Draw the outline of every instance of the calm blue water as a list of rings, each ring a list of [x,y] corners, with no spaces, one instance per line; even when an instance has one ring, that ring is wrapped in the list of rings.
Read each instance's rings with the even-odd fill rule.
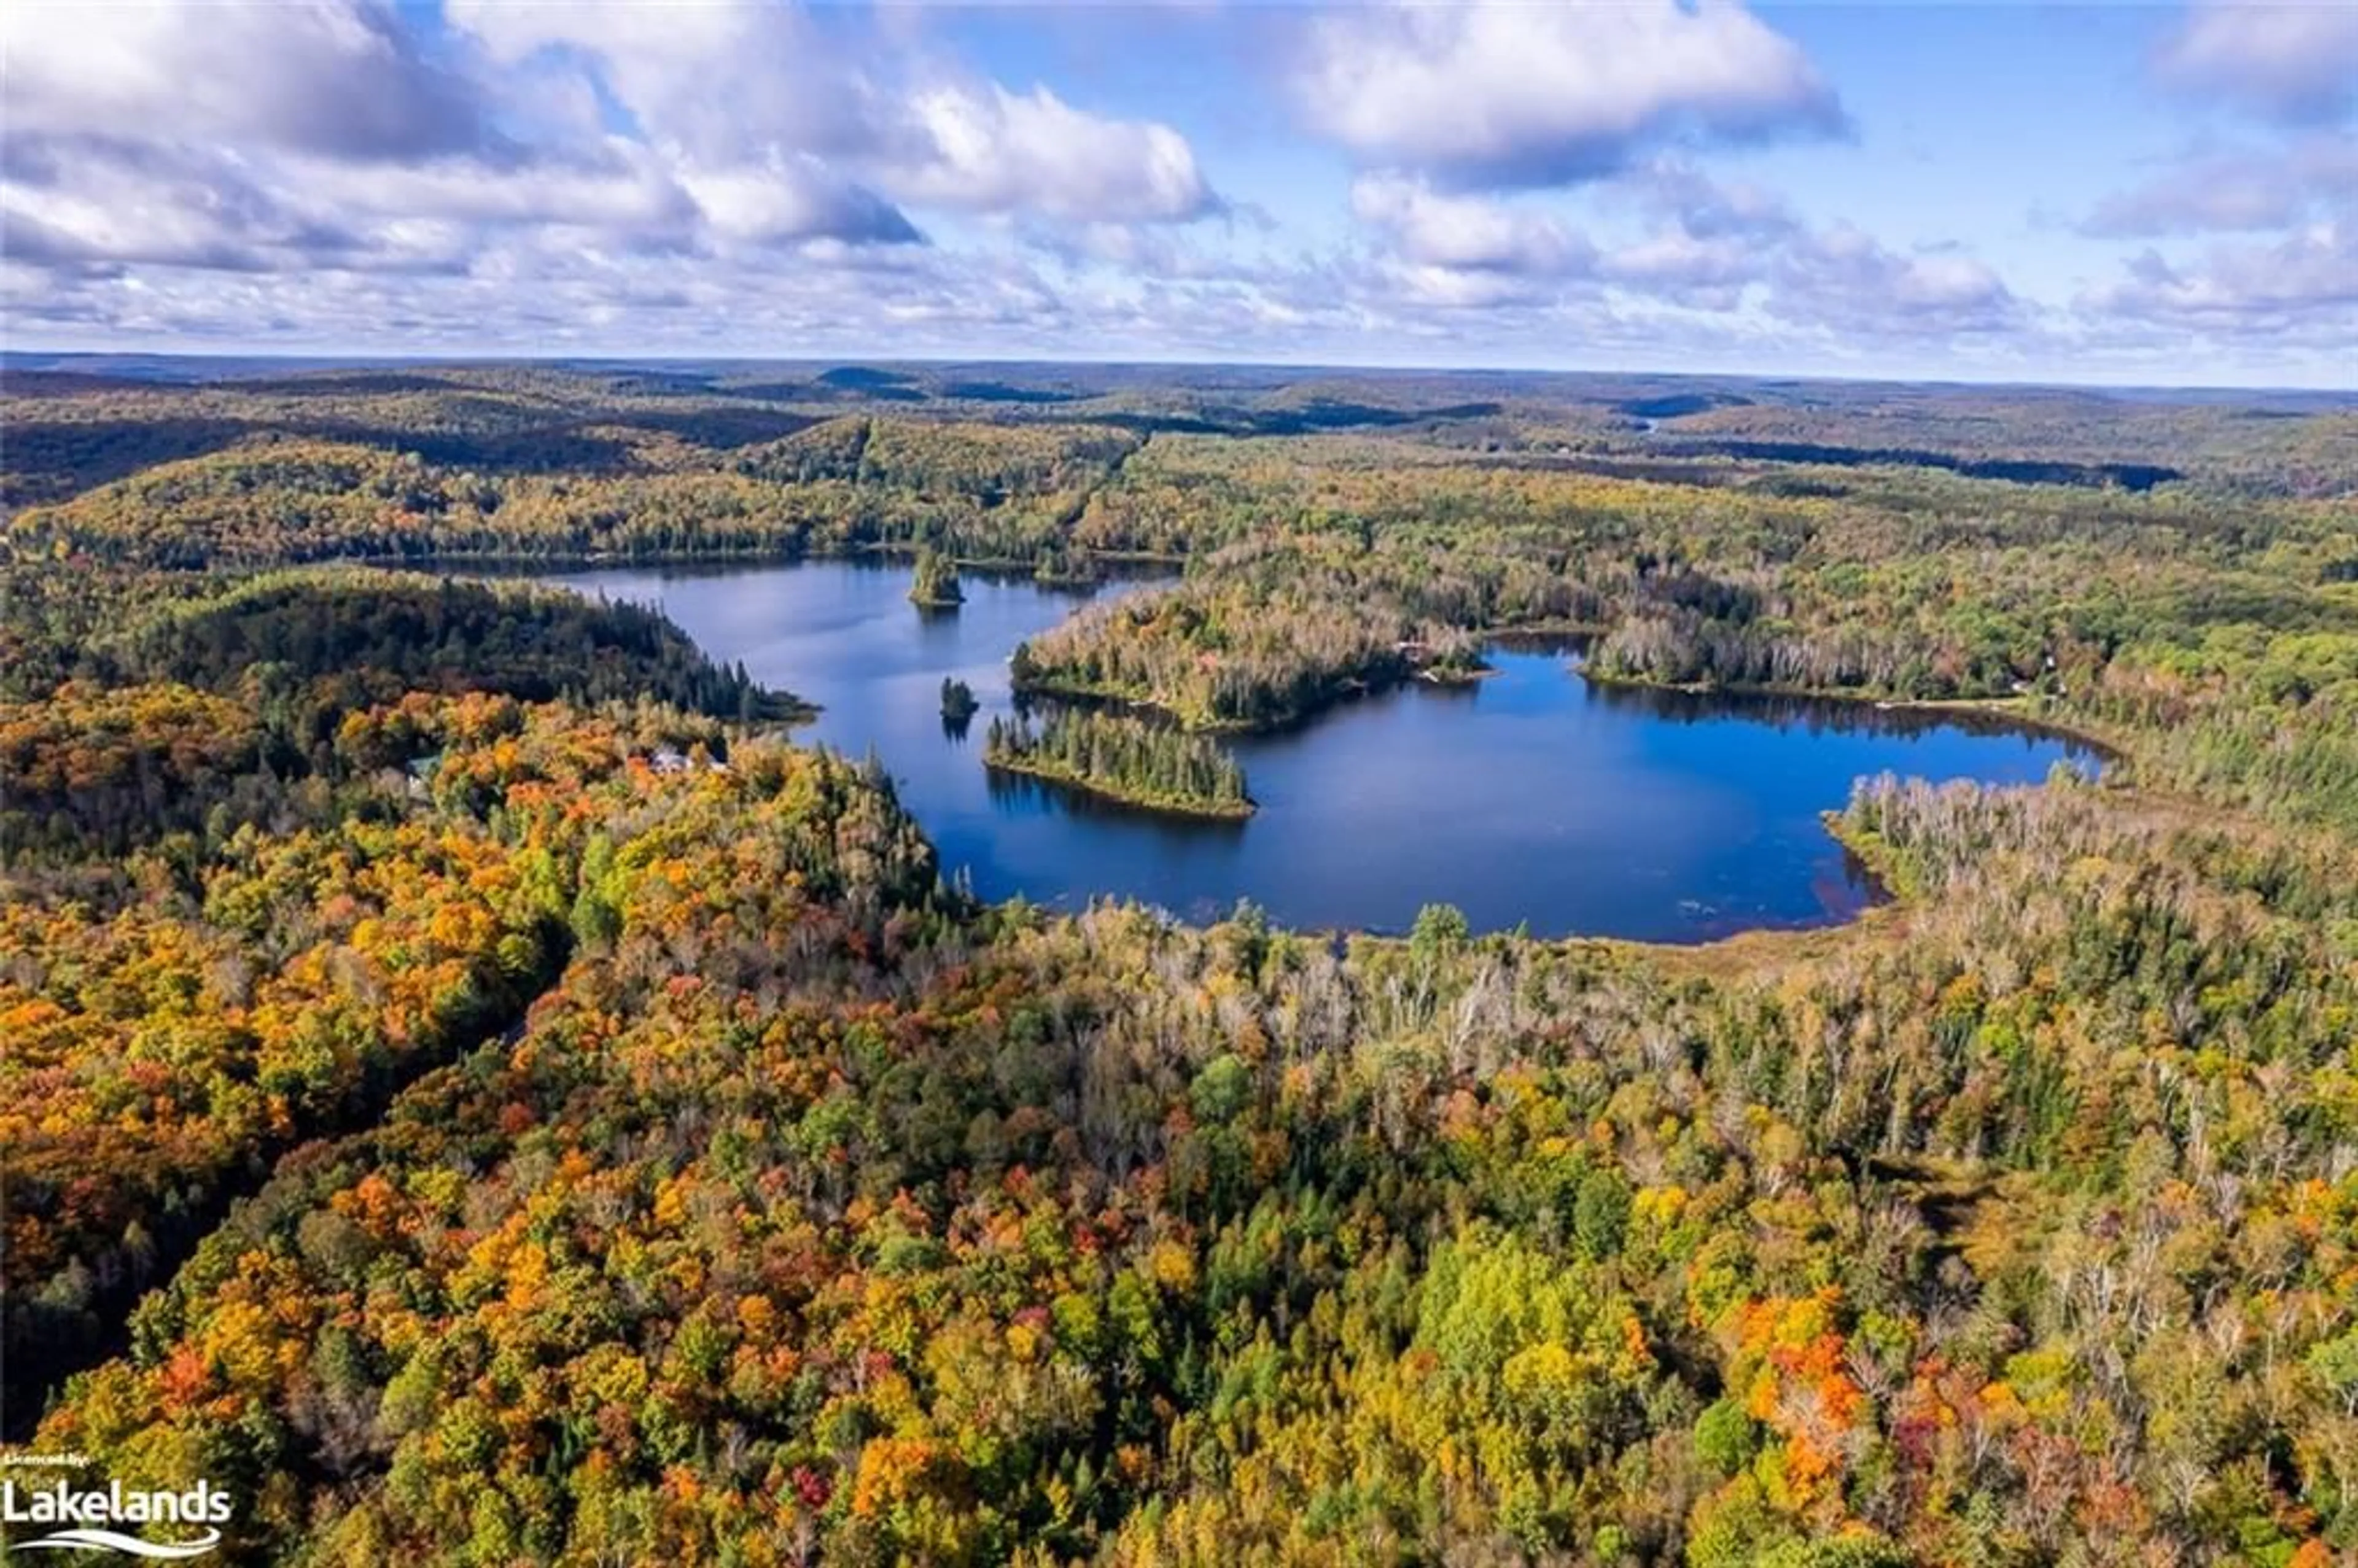
[[[1194,823],[1139,814],[982,768],[982,727],[1011,705],[1003,662],[1015,643],[1062,620],[1084,595],[968,577],[966,605],[952,615],[921,616],[905,600],[905,569],[834,560],[758,568],[579,571],[549,579],[579,590],[658,605],[718,660],[742,661],[755,677],[824,705],[822,718],[798,738],[882,758],[950,869],[965,867],[978,893],[1080,908],[1093,894],[1126,894],[1197,919],[1219,916],[1248,896],[1293,927],[1403,930],[1424,903],[1455,903],[1477,928],[1693,941],[1750,927],[1824,923],[1855,912],[1871,890],[1818,818],[1846,800],[1854,778],[1887,771],[1931,778],[2032,783],[2076,751],[2063,741],[1842,704],[1744,701],[1592,688],[1572,673],[1562,651],[1492,651],[1498,675],[1466,688],[1409,687],[1335,708],[1300,730],[1233,742],[1260,810],[1246,824]],[[984,704],[966,736],[946,733],[937,706],[945,674],[968,680]]]

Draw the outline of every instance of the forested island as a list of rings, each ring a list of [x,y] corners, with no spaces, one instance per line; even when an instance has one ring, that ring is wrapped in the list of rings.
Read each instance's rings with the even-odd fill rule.
[[[1212,741],[1135,719],[1081,710],[1058,709],[1036,726],[1024,715],[993,719],[987,730],[984,762],[990,768],[1047,779],[1132,806],[1174,815],[1242,820],[1254,811],[1241,767]]]
[[[956,563],[939,551],[927,547],[919,552],[914,567],[909,599],[922,610],[952,609],[962,603],[964,596]]]
[[[1022,369],[366,367],[168,381],[8,371],[0,390],[0,1032],[7,1441],[92,1466],[11,1470],[19,1492],[63,1480],[229,1490],[224,1563],[1682,1563],[1703,1568],[2231,1563],[2322,1568],[2358,1547],[2358,418],[2347,400],[1585,377],[1117,370]],[[1479,933],[1436,909],[1401,938],[1282,930],[1252,907],[1194,925],[1141,905],[982,905],[944,872],[883,769],[794,742],[795,697],[712,663],[659,614],[460,576],[470,562],[912,553],[1067,569],[1143,553],[1184,568],[1032,642],[1023,682],[1152,704],[1199,730],[1290,723],[1503,628],[1585,629],[1601,676],[1900,700],[1994,700],[2111,747],[2105,773],[2012,790],[1863,780],[1836,825],[1896,899],[1850,925],[1681,948]]]
[[[1282,569],[1200,579],[1166,592],[1134,596],[1085,610],[1060,627],[1017,648],[1010,676],[1021,692],[1068,697],[1120,700],[1160,708],[1191,729],[1268,729],[1301,719],[1350,693],[1390,685],[1412,668],[1403,646],[1410,624],[1348,573],[1317,571],[1304,559]]]

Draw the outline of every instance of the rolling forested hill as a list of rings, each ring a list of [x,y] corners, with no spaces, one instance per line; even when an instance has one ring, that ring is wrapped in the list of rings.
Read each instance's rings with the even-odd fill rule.
[[[2344,400],[1605,378],[947,366],[345,368],[164,381],[12,364],[0,395],[0,1009],[6,1435],[140,1486],[210,1482],[236,1497],[228,1562],[1980,1564],[2329,1564],[2358,1553],[2358,413]],[[659,615],[462,575],[495,560],[914,552],[1064,577],[1133,554],[1175,560],[1178,581],[1085,613],[1017,651],[1018,683],[1150,709],[1064,747],[1242,797],[1206,732],[1308,721],[1344,690],[1466,666],[1493,631],[1579,629],[1596,679],[1975,705],[2101,740],[2116,762],[2024,791],[1863,780],[1834,827],[1897,895],[1850,926],[1677,949],[1479,934],[1437,905],[1403,939],[1278,930],[1250,906],[1202,928],[1138,907],[981,906],[948,880],[883,772],[796,743],[797,698],[713,664]]]

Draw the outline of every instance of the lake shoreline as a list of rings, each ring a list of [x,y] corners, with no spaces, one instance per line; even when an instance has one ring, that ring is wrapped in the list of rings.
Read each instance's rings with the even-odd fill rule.
[[[1260,720],[1200,719],[1138,689],[1055,679],[1031,679],[1015,689],[1022,700],[1046,699],[1082,705],[1101,705],[1132,712],[1155,715],[1191,734],[1243,737],[1271,736],[1303,730],[1336,708],[1368,696],[1377,695],[1419,677],[1412,671],[1378,681],[1356,675],[1330,694],[1322,694],[1320,699],[1275,718]]]
[[[1105,783],[1082,773],[1029,760],[1019,761],[1000,757],[986,757],[984,766],[991,771],[1042,780],[1149,814],[1213,821],[1243,822],[1258,811],[1258,804],[1249,799],[1235,806],[1148,795]]]
[[[1487,661],[1473,666],[1442,666],[1402,656],[1382,667],[1368,666],[1339,678],[1336,684],[1314,695],[1314,699],[1282,715],[1260,720],[1198,719],[1141,690],[1053,678],[1033,677],[1016,689],[1024,699],[1043,698],[1084,705],[1104,705],[1155,715],[1191,733],[1238,737],[1273,736],[1304,730],[1339,708],[1399,688],[1416,685],[1443,689],[1474,687],[1499,672]]]
[[[435,552],[419,555],[342,553],[300,565],[334,564],[437,573],[494,568],[506,571],[645,570],[660,574],[674,568],[740,568],[752,570],[830,563],[903,565],[912,561],[921,546],[914,543],[877,542],[841,547],[664,550],[659,552],[575,551],[524,552],[504,550]],[[1032,563],[1000,557],[950,557],[958,569],[990,581],[1030,583],[1049,590],[1084,595],[1108,585],[1175,579],[1186,567],[1188,557],[1130,551],[1091,551],[1087,559],[1117,569],[1087,578],[1058,576],[1042,579]]]
[[[540,575],[573,591],[655,603],[712,657],[819,706],[817,723],[794,726],[793,741],[878,759],[944,860],[988,903],[1017,897],[1076,912],[1096,899],[1133,900],[1206,925],[1247,897],[1294,932],[1403,933],[1422,903],[1455,904],[1477,933],[1524,929],[1541,941],[1656,944],[1664,951],[1706,950],[1738,935],[1828,930],[1872,916],[1881,892],[1824,828],[1823,811],[1844,806],[1855,778],[1881,773],[2033,787],[2079,746],[2001,708],[1875,711],[1873,701],[1748,700],[1749,693],[1610,697],[1603,684],[1572,678],[1569,628],[1494,627],[1480,647],[1487,672],[1466,670],[1462,654],[1430,680],[1391,643],[1378,682],[1338,682],[1329,701],[1286,727],[1221,725],[1207,735],[1249,775],[1252,811],[1129,793],[1125,780],[1195,789],[1192,772],[1112,768],[1079,752],[1053,759],[1098,770],[1094,779],[1047,766],[987,766],[981,731],[992,716],[1071,703],[1184,730],[1169,710],[1138,704],[1136,691],[1012,688],[1011,649],[1068,616],[1077,597],[1018,575],[1001,584],[973,574],[958,612],[926,617],[907,604],[908,575],[877,551],[752,567],[735,561],[704,572],[669,561]],[[966,683],[979,702],[971,736],[942,712],[944,679]]]
[[[1575,661],[1571,671],[1590,685],[1607,689],[1660,693],[1706,698],[1770,698],[1844,705],[1876,711],[1995,720],[2005,730],[2066,741],[2085,748],[2107,761],[2126,760],[2120,744],[2065,720],[2027,711],[2025,697],[1927,698],[1886,697],[1855,690],[1768,683],[1668,682],[1646,677],[1603,674]]]

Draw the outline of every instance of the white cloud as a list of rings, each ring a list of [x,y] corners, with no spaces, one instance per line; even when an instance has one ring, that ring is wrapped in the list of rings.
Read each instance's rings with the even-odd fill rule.
[[[2267,334],[2309,330],[2346,351],[2358,347],[2358,222],[2342,220],[2314,224],[2274,242],[2215,245],[2198,262],[2173,264],[2150,247],[2127,263],[2122,278],[2088,295],[2082,304],[2100,314],[2202,332]]]
[[[2091,235],[2147,237],[2184,232],[2286,230],[2331,211],[2358,210],[2358,139],[2325,132],[2293,138],[2279,146],[2198,153],[2175,161],[2163,173],[2101,202],[2081,228]]]
[[[2297,220],[2309,194],[2279,157],[2260,156],[2212,157],[2194,162],[2102,200],[2081,227],[2090,235],[2142,237],[2192,231],[2244,231],[2279,228]]]
[[[2073,307],[2090,330],[2124,341],[2208,353],[2264,341],[2278,342],[2288,361],[2318,352],[2339,362],[2344,385],[2358,341],[2358,141],[2342,124],[2358,107],[2358,6],[2343,4],[2242,4],[2198,0],[2149,61],[2157,82],[2182,95],[2210,100],[2268,124],[2259,144],[2197,145],[2164,164],[2159,173],[2102,201],[2079,226],[2086,235],[2165,240],[2177,236],[2241,234],[2250,238],[2212,243],[2201,252],[2149,246],[2124,260],[2115,278],[2080,293]]]
[[[0,150],[0,208],[12,256],[38,267],[176,266],[228,270],[463,268],[514,229],[542,229],[597,250],[680,254],[719,248],[898,244],[923,241],[902,200],[1044,222],[1174,222],[1219,209],[1185,139],[1166,125],[1088,114],[1041,86],[1022,95],[887,44],[867,18],[827,17],[772,0],[548,5],[451,0],[443,22],[368,0],[135,1],[94,15],[55,5],[0,8],[0,64],[6,70],[8,136]]]
[[[1675,221],[1688,234],[1703,239],[1776,240],[1792,234],[1801,225],[1784,200],[1774,193],[1750,183],[1724,183],[1711,178],[1687,162],[1660,157],[1623,180],[1641,204]]]
[[[1994,332],[2020,324],[2024,308],[1992,268],[1970,256],[1944,250],[1911,254],[1898,254],[1852,226],[1840,225],[1802,237],[1783,251],[1772,271],[1770,308],[1788,317],[1837,326],[1855,335],[1900,331],[1936,335]]]
[[[1413,168],[1456,187],[1527,187],[1569,183],[1613,172],[1657,145],[1832,131],[1842,122],[1836,97],[1800,49],[1732,0],[1637,0],[1613,5],[1540,5],[1481,0],[1466,6],[1392,6],[1340,12],[1316,23],[1294,85],[1314,126],[1373,163]]]
[[[1382,242],[1369,278],[1407,304],[1456,310],[1554,304],[1606,292],[1622,308],[1658,319],[1660,312],[1717,317],[1729,328],[1739,312],[1793,330],[1883,335],[1923,342],[2020,326],[2027,309],[1988,265],[1951,249],[1898,254],[1847,223],[1814,230],[1771,193],[1751,186],[1724,187],[1684,162],[1660,159],[1595,189],[1595,200],[1644,219],[1633,237],[1592,239],[1545,215],[1487,198],[1435,192],[1419,179],[1392,174],[1362,175],[1352,186],[1353,214]]]
[[[716,168],[683,168],[678,178],[716,234],[725,240],[766,244],[807,241],[914,242],[921,236],[899,210],[866,189],[836,178],[817,158],[773,149],[763,158]]]
[[[914,200],[987,211],[1023,211],[1093,222],[1182,221],[1208,215],[1220,206],[1184,136],[1163,124],[1108,119],[1073,109],[1044,87],[1020,96],[994,84],[988,87],[940,86],[919,93],[911,107],[930,145],[928,154],[889,174],[887,182]]]
[[[1742,304],[1745,287],[1761,278],[1765,258],[1758,250],[1742,242],[1722,237],[1703,238],[1684,229],[1661,232],[1607,254],[1601,265],[1605,276],[1633,289],[1698,308],[1719,311],[1734,310]]]
[[[1415,266],[1455,272],[1482,272],[1525,277],[1563,276],[1584,271],[1595,259],[1588,243],[1551,219],[1481,198],[1436,193],[1419,179],[1390,174],[1359,176],[1350,189],[1354,216],[1388,234],[1400,256]]]
[[[433,59],[386,10],[345,0],[224,0],[201,5],[161,0],[129,0],[96,10],[64,5],[23,4],[0,9],[0,68],[5,70],[11,134],[27,128],[100,135],[151,135],[167,126],[175,136],[356,159],[419,157],[494,149],[499,142],[477,86],[446,64]]]
[[[2312,0],[2300,4],[2255,3],[2251,0],[2201,0],[2160,49],[2153,64],[2163,82],[2192,93],[2211,96],[2265,117],[2290,123],[2317,123],[2346,116],[2358,102],[2358,7],[2341,0]]]
[[[543,5],[533,0],[449,0],[446,13],[451,25],[471,36],[498,61],[513,66],[538,60],[546,69],[590,76],[632,116],[640,134],[655,146],[707,167],[723,167],[782,148],[828,158],[890,152],[897,110],[891,94],[872,79],[844,39],[827,37],[808,11],[780,0],[704,0],[678,5],[639,0]]]
[[[598,137],[564,157],[546,157],[531,165],[528,175],[472,161],[447,160],[411,166],[306,164],[297,172],[299,184],[331,210],[391,218],[422,212],[472,224],[544,224],[593,231],[644,241],[657,239],[676,249],[691,241],[701,211],[674,169],[643,146],[618,138]]]
[[[315,190],[291,189],[243,159],[200,147],[154,146],[123,138],[27,133],[10,139],[0,160],[0,215],[7,254],[17,260],[84,271],[108,271],[136,265],[262,272],[312,266],[362,265],[388,272],[463,269],[471,240],[463,226],[406,210],[388,214]],[[356,166],[359,178],[381,177],[390,166]]]
[[[1184,137],[1166,124],[1104,116],[1073,106],[1042,85],[1023,94],[914,59],[896,72],[883,49],[875,67],[850,56],[840,28],[832,35],[805,10],[769,0],[719,0],[676,8],[644,4],[522,5],[498,0],[454,0],[450,15],[504,62],[546,61],[554,50],[584,65],[655,146],[674,149],[699,171],[693,182],[733,189],[745,179],[777,173],[801,192],[813,189],[809,158],[826,161],[840,188],[859,182],[900,200],[983,212],[1020,213],[1081,222],[1184,221],[1207,215],[1219,206]],[[782,198],[781,208],[807,211],[815,220],[841,214],[827,206]]]
[[[2242,233],[2252,241],[2198,254],[2163,244],[2082,297],[2043,308],[1967,254],[1905,245],[1812,215],[1704,160],[1709,147],[1842,128],[1835,95],[1797,47],[1732,0],[1506,4],[1186,18],[1185,29],[1093,16],[1087,49],[1127,50],[1101,74],[1041,81],[1028,72],[1086,59],[1069,31],[1009,25],[1026,75],[998,81],[954,51],[972,32],[915,10],[808,9],[773,0],[446,0],[440,8],[384,0],[136,0],[95,10],[59,3],[1,6],[0,308],[23,339],[382,351],[873,351],[884,333],[897,351],[1532,359],[1564,354],[1774,366],[1781,354],[2003,358],[2023,345],[2103,339],[2173,371],[2223,345],[2266,344],[2284,363],[2350,347],[2358,151],[2340,124],[2292,124],[2346,113],[2353,57],[2340,20],[2198,10],[2151,63],[2160,79],[2287,124],[2188,150],[2085,216],[2083,235]],[[1265,53],[1292,92],[1264,103],[1239,90],[1186,100],[1186,130],[1117,94],[1196,27],[1244,59]],[[1198,151],[1266,138],[1282,154],[1253,176],[1277,217],[1217,191]],[[1351,157],[1338,177],[1333,158],[1272,124],[1298,114]]]

